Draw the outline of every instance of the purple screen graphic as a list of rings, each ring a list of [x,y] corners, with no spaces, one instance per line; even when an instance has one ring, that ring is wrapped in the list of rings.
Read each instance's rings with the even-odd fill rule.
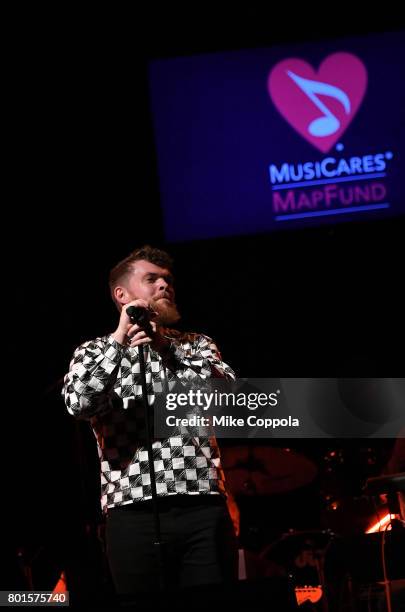
[[[171,242],[256,233],[361,219],[374,219],[405,214],[405,189],[401,174],[401,161],[405,156],[405,82],[402,59],[405,55],[405,33],[393,32],[362,37],[259,49],[233,51],[186,57],[153,60],[149,67],[150,93],[166,239]]]

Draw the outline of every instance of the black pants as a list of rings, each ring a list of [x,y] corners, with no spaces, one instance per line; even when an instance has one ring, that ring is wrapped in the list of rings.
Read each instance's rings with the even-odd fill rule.
[[[238,550],[232,523],[224,499],[218,495],[175,496],[159,499],[159,510],[164,558],[164,580],[166,587],[164,592],[173,594],[179,589],[194,589],[208,585],[226,585],[237,579]],[[155,538],[153,509],[150,500],[121,506],[110,510],[107,517],[106,530],[107,554],[113,579],[117,592],[123,600],[130,599],[132,595],[143,596],[147,595],[154,596],[159,592],[159,567],[157,551],[153,543]]]

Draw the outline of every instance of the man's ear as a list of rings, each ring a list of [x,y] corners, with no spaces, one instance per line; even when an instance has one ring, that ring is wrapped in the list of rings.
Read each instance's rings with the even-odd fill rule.
[[[117,286],[114,290],[114,297],[117,302],[123,306],[124,305],[129,301],[128,297],[128,293],[125,287],[121,286]]]

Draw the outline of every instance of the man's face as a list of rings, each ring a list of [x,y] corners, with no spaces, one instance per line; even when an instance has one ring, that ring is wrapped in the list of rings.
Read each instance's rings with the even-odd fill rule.
[[[126,294],[130,301],[141,298],[147,301],[150,305],[152,309],[159,313],[157,323],[161,325],[169,325],[177,322],[180,318],[175,301],[175,293],[173,285],[173,277],[169,271],[145,260],[140,260],[133,263],[133,273],[125,284]]]

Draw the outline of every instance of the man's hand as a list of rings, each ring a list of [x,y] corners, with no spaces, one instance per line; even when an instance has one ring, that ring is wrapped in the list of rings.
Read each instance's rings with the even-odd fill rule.
[[[142,344],[152,344],[153,339],[142,326],[132,323],[126,311],[129,306],[132,306],[144,308],[150,311],[150,325],[155,337],[156,325],[152,319],[157,317],[157,313],[151,309],[147,301],[142,299],[136,299],[123,306],[118,326],[112,336],[119,344],[132,347]]]

